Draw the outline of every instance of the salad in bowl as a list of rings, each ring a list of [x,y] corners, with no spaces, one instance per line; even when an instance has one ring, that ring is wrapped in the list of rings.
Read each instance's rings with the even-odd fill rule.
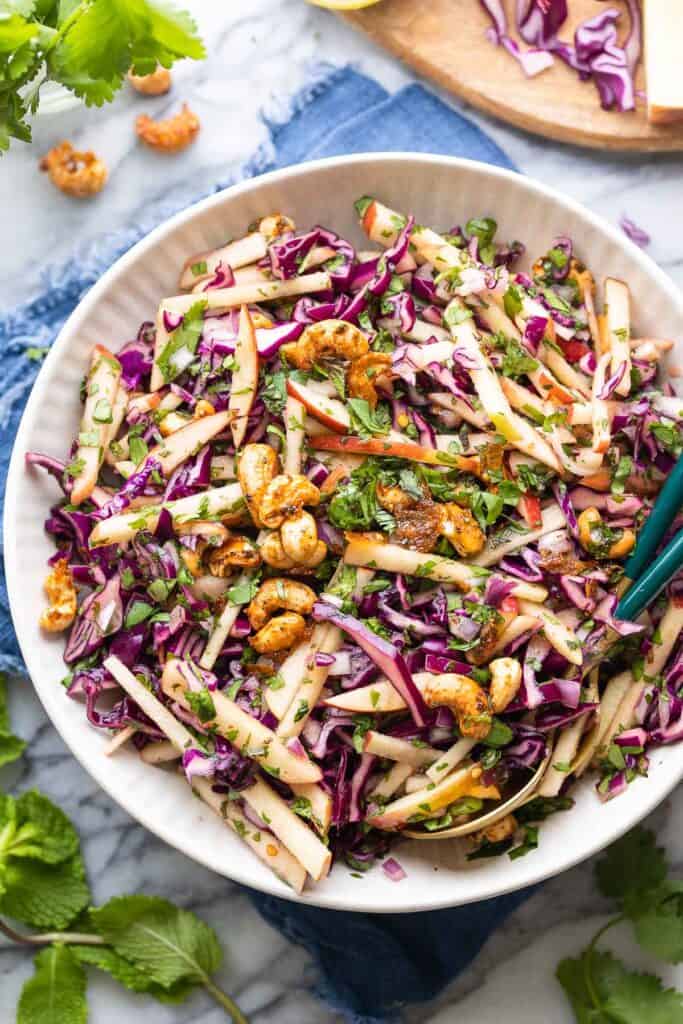
[[[81,429],[62,460],[31,450],[27,470],[51,472],[63,492],[44,524],[56,546],[47,573],[43,630],[65,635],[65,698],[80,702],[91,726],[103,732],[102,757],[128,744],[145,764],[181,773],[194,792],[294,891],[326,877],[335,858],[359,873],[379,859],[391,880],[405,876],[394,849],[402,834],[429,836],[467,824],[466,857],[523,857],[538,845],[538,823],[554,812],[571,812],[575,781],[592,772],[597,801],[611,801],[630,786],[646,786],[651,751],[683,737],[682,595],[676,580],[635,623],[615,617],[627,557],[681,448],[681,404],[657,370],[672,341],[639,335],[626,282],[611,277],[597,284],[569,237],[558,237],[522,272],[523,243],[497,241],[497,223],[485,216],[438,231],[365,195],[355,205],[366,240],[362,249],[328,227],[297,225],[285,214],[264,212],[240,237],[185,259],[177,288],[117,351],[96,344],[84,373]],[[489,827],[476,822],[523,791],[525,800]]]

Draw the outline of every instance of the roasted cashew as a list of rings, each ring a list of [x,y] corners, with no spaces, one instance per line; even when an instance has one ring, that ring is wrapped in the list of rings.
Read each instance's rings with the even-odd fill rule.
[[[318,540],[313,553],[310,557],[300,564],[301,569],[311,570],[317,567],[323,561],[327,554],[327,545],[322,540]]]
[[[213,544],[219,544],[228,539],[230,535],[228,530],[222,523],[206,520],[200,520],[179,524],[175,528],[175,532],[181,536],[198,536],[202,538],[210,540]]]
[[[581,266],[576,259],[572,259],[570,267],[569,279],[573,279],[578,285],[581,300],[584,301],[587,293],[591,296],[595,294],[595,282],[592,274],[588,269],[584,267],[580,269]]]
[[[491,676],[489,691],[492,710],[496,713],[504,711],[516,695],[520,687],[522,678],[522,671],[519,662],[512,658],[505,657],[496,659],[490,663],[489,668]]]
[[[272,567],[281,571],[293,570],[297,573],[306,574],[315,568],[323,561],[327,554],[327,545],[321,540],[317,541],[313,554],[304,562],[297,563],[285,553],[279,530],[275,530],[268,535],[261,545],[261,555],[263,560]]]
[[[49,151],[41,160],[39,165],[40,169],[47,172],[50,179],[62,192],[77,198],[86,198],[99,193],[107,181],[108,173],[105,164],[91,151],[76,151],[68,141],[64,141]]]
[[[286,612],[273,618],[250,639],[250,644],[259,654],[267,654],[291,648],[302,639],[306,626],[305,621],[301,615],[295,612]]]
[[[256,545],[246,537],[240,536],[235,536],[230,538],[219,547],[212,550],[207,559],[210,573],[214,576],[223,578],[228,577],[234,567],[251,568],[258,566],[261,561],[261,555]]]
[[[44,583],[44,588],[51,606],[40,615],[40,626],[48,632],[58,632],[67,629],[74,620],[77,610],[77,601],[76,590],[66,558],[56,562]]]
[[[269,445],[261,444],[247,444],[240,455],[237,470],[237,477],[253,520],[258,525],[262,525],[259,513],[259,501],[265,489],[275,476],[279,467],[277,454]]]
[[[480,846],[486,843],[496,843],[504,841],[513,835],[517,828],[517,821],[511,813],[495,822],[486,828],[471,834],[469,838],[476,846]]]
[[[624,557],[630,553],[634,547],[636,542],[636,537],[634,532],[629,529],[623,529],[621,536],[613,543],[609,549],[608,555],[610,559],[619,559]]]
[[[428,707],[448,706],[455,714],[460,732],[465,737],[481,740],[487,736],[491,727],[492,718],[488,694],[477,682],[467,676],[449,673],[429,680],[423,694]]]
[[[193,418],[196,420],[215,414],[216,410],[212,403],[204,399],[200,399],[196,404],[193,413]]]
[[[269,528],[275,528],[280,527],[286,518],[298,512],[306,505],[317,506],[320,500],[320,491],[306,476],[298,475],[280,474],[272,479],[260,495],[258,502],[258,514],[261,524]]]
[[[624,557],[634,548],[636,539],[635,533],[629,529],[622,529],[618,538],[614,540],[606,552],[599,550],[603,547],[601,535],[601,529],[604,524],[599,510],[591,506],[581,512],[578,518],[578,535],[581,546],[595,557],[615,559]]]
[[[478,554],[484,546],[486,538],[471,511],[453,503],[446,503],[438,506],[440,517],[440,532],[455,548],[458,553],[464,557]]]
[[[262,558],[267,564],[276,569],[281,570],[290,570],[294,567],[295,563],[285,552],[283,547],[279,530],[275,530],[269,534],[262,543],[260,549]]]
[[[317,525],[315,520],[309,512],[302,510],[285,519],[280,529],[282,547],[286,555],[293,559],[295,563],[304,564],[314,556],[318,543]]]
[[[196,578],[203,574],[202,559],[203,553],[207,543],[201,540],[193,550],[183,546],[180,550],[180,557],[186,569]]]
[[[275,213],[262,218],[258,225],[258,231],[270,242],[288,232],[294,232],[296,228],[294,222],[288,217],[279,213]]]
[[[168,69],[160,65],[158,65],[154,72],[146,75],[136,75],[130,70],[127,75],[128,80],[134,89],[141,94],[155,96],[165,94],[170,90],[171,84],[171,75]]]
[[[181,112],[170,118],[160,121],[155,121],[147,115],[143,114],[136,119],[136,132],[139,138],[149,146],[162,152],[176,152],[185,148],[195,140],[200,128],[200,123],[197,117],[190,109],[187,104],[183,104]]]
[[[304,583],[280,577],[270,579],[262,583],[247,609],[247,615],[252,628],[256,630],[260,629],[277,610],[282,609],[303,615],[310,614],[316,599],[316,593]]]
[[[349,396],[366,400],[372,409],[376,408],[378,398],[375,381],[389,370],[392,364],[392,357],[387,353],[369,352],[352,361],[347,374],[347,386]]]
[[[300,369],[309,369],[322,358],[327,357],[352,361],[366,354],[369,349],[369,342],[360,329],[345,321],[329,319],[308,326],[297,341],[283,345],[279,353],[292,365]]]
[[[392,514],[412,508],[416,505],[417,499],[397,486],[385,485],[378,481],[376,488],[376,494],[377,500],[381,507]]]

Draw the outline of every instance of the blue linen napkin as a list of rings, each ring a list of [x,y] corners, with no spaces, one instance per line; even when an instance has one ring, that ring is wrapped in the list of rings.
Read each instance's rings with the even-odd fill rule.
[[[528,894],[528,890],[462,908],[409,915],[374,915],[321,910],[250,891],[251,900],[262,915],[282,933],[308,950],[319,969],[316,990],[353,1024],[383,1024],[396,1019],[401,1007],[431,998],[471,962],[493,930]],[[216,185],[214,192],[238,179],[306,160],[353,152],[408,150],[463,156],[514,169],[505,154],[480,130],[418,84],[411,84],[390,96],[380,85],[350,68],[322,69],[290,106],[286,121],[266,121],[271,141],[231,178]],[[142,222],[94,244],[66,266],[48,269],[41,294],[23,306],[0,314],[0,341],[5,389],[0,399],[0,481],[3,493],[10,453],[23,408],[40,365],[26,355],[28,348],[49,346],[81,296],[117,257],[173,212],[202,197],[178,192],[148,209]],[[0,564],[0,670],[25,671],[9,615],[4,569]]]

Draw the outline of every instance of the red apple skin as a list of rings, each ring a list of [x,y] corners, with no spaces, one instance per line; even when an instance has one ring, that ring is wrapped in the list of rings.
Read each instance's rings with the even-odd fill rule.
[[[336,434],[347,434],[350,424],[350,418],[341,403],[334,399],[329,399],[317,394],[298,382],[288,379],[286,384],[288,394],[299,401],[310,415]],[[338,419],[334,414],[338,408]]]

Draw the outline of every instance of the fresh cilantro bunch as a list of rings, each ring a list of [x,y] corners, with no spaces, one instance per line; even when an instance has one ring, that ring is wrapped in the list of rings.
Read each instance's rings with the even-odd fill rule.
[[[663,850],[657,847],[653,833],[642,828],[636,828],[611,846],[596,866],[597,883],[603,895],[616,901],[620,912],[598,931],[587,948],[578,958],[566,958],[558,965],[557,976],[569,999],[579,1024],[683,1024],[683,994],[673,989],[665,989],[657,976],[632,971],[610,953],[597,950],[597,943],[609,929],[625,920],[631,921],[636,939],[643,949],[669,963],[683,962],[683,882],[669,879],[667,862]]]
[[[130,67],[140,76],[153,72],[158,63],[168,68],[179,58],[203,59],[205,50],[190,16],[164,0],[0,0],[0,151],[8,149],[11,137],[30,143],[31,131],[27,118],[37,110],[41,86],[49,79],[60,83],[90,105],[100,106],[113,99]]]
[[[222,951],[214,930],[194,914],[161,898],[141,894],[115,897],[101,907],[93,908],[78,835],[68,817],[43,794],[32,790],[16,798],[0,792],[0,931],[15,943],[43,947],[35,957],[35,973],[23,986],[17,1010],[17,1024],[86,1024],[86,965],[104,971],[131,991],[147,994],[165,1003],[181,1003],[197,985],[203,986],[236,1024],[249,1024],[232,999],[215,984],[212,977],[221,964]],[[0,676],[0,765],[20,757],[25,744],[10,733],[4,679]],[[14,921],[43,930],[48,933],[25,935],[15,929]]]

